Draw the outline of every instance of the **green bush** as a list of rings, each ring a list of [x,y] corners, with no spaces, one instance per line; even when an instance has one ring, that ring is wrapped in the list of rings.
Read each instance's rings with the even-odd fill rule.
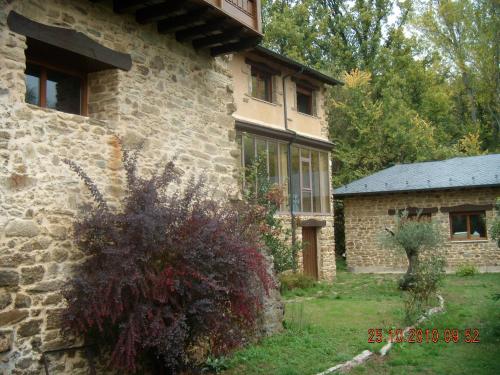
[[[478,273],[478,270],[476,266],[472,264],[467,264],[459,267],[458,268],[456,271],[456,275],[463,277],[469,276],[473,276]]]
[[[296,272],[291,272],[287,273],[284,273],[279,276],[280,284],[280,288],[281,292],[289,291],[295,289],[306,289],[314,287],[317,284],[315,279],[302,273]]]
[[[228,362],[227,357],[223,356],[219,357],[215,357],[209,356],[206,361],[201,373],[205,373],[218,374],[228,369]]]

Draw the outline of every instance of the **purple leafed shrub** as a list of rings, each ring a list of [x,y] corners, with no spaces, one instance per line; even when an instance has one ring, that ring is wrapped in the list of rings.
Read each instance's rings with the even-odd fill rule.
[[[65,293],[68,303],[63,319],[67,331],[84,337],[110,353],[110,364],[113,368],[129,372],[143,371],[154,368],[156,373],[176,373],[193,365],[193,352],[196,347],[206,346],[213,355],[225,353],[241,344],[252,331],[261,310],[264,296],[275,285],[267,271],[265,259],[260,250],[259,233],[265,220],[265,211],[261,207],[243,203],[236,205],[222,204],[206,198],[202,180],[191,179],[183,190],[173,189],[179,181],[179,176],[172,162],[168,163],[162,172],[147,179],[139,177],[136,170],[137,152],[123,152],[122,158],[127,178],[127,192],[120,211],[111,210],[93,181],[73,162],[66,160],[70,168],[77,173],[87,186],[97,204],[86,212],[74,225],[74,238],[76,245],[88,256],[77,269]]]

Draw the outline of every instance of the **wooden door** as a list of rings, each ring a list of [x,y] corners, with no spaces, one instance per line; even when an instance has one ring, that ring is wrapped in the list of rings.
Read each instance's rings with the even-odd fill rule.
[[[316,227],[302,227],[302,241],[304,245],[303,252],[303,270],[305,275],[318,279],[318,263],[317,250],[316,231]]]

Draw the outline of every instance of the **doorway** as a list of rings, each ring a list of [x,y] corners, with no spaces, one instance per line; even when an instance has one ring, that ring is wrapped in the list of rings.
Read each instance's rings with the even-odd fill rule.
[[[317,227],[303,227],[302,230],[303,254],[303,271],[305,275],[312,277],[316,280],[318,280],[318,267],[317,244]]]

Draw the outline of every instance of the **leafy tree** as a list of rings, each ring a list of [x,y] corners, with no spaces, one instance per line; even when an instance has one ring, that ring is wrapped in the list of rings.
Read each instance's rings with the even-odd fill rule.
[[[442,57],[442,64],[450,67],[450,88],[453,92],[460,123],[468,124],[470,132],[475,133],[479,132],[481,140],[486,148],[492,152],[500,150],[500,49],[498,41],[500,37],[500,8],[496,0],[427,0],[421,1],[417,7],[417,15],[413,23],[419,31],[423,42],[427,42],[428,50],[437,52]]]
[[[392,90],[387,87],[383,88],[381,97],[376,100],[373,90],[371,73],[356,70],[352,72],[344,74],[343,78],[345,85],[339,89],[332,100],[332,107],[330,111],[330,136],[338,145],[333,153],[334,168],[333,179],[334,185],[343,184],[385,168],[393,164],[444,158],[456,152],[454,148],[442,146],[437,137],[438,131],[432,123],[420,117],[417,111],[412,108],[404,97],[405,93],[396,88]]]
[[[421,285],[416,285],[417,276],[417,272],[419,265],[419,259],[424,251],[435,249],[440,242],[440,234],[436,224],[429,220],[421,220],[419,215],[415,218],[409,219],[407,212],[401,215],[396,217],[396,224],[394,230],[386,229],[386,233],[382,238],[383,245],[401,250],[406,254],[408,261],[408,268],[406,273],[400,281],[400,288],[404,290],[408,290],[416,287],[420,289]]]

